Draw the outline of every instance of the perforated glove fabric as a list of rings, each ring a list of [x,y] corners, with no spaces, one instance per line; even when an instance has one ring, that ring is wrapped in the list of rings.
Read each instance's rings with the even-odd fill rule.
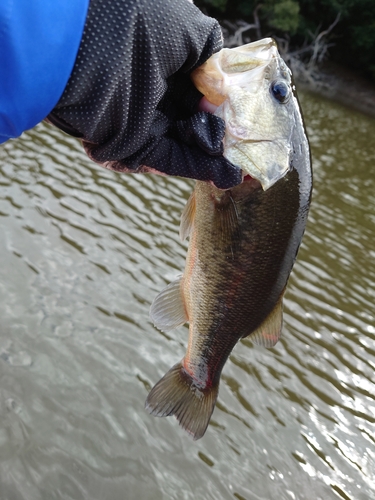
[[[221,31],[217,21],[202,14],[200,10],[186,0],[91,0],[81,43],[74,68],[63,95],[47,119],[71,135],[81,138],[85,149],[91,159],[107,168],[122,172],[152,172],[211,181],[218,187],[224,189],[239,184],[242,179],[241,170],[222,157],[225,124],[220,118],[205,112],[196,113],[198,102],[202,96],[191,83],[189,73],[222,48]]]

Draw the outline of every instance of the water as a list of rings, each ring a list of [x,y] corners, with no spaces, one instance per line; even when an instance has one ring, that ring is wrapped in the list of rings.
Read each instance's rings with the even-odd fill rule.
[[[218,403],[204,439],[193,443],[172,419],[155,419],[142,409],[151,386],[184,354],[187,340],[187,327],[164,334],[153,328],[147,313],[154,296],[183,269],[187,246],[178,240],[179,216],[194,182],[150,176],[119,175],[96,166],[85,157],[78,142],[44,124],[0,149],[0,430],[0,500],[244,499],[248,500],[375,499],[375,285],[375,121],[315,96],[301,95],[313,154],[315,181],[313,203],[305,238],[286,294],[284,336],[274,349],[264,350],[246,340],[238,344],[224,369]]]

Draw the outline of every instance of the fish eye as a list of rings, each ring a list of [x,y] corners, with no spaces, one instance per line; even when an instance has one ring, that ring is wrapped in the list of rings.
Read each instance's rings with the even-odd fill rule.
[[[275,99],[281,103],[286,103],[289,99],[290,95],[290,91],[289,87],[285,82],[281,81],[276,81],[271,84],[271,90],[272,94],[275,98]]]

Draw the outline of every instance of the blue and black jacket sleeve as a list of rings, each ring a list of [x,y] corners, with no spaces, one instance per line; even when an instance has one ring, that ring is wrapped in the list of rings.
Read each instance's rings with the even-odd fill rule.
[[[72,1],[60,0],[0,0],[0,143],[17,137],[44,119],[57,103],[63,93],[72,71],[81,40],[88,8],[89,0],[76,0]]]
[[[223,157],[222,139],[224,135],[225,124],[220,118],[203,112],[196,112],[201,95],[190,82],[190,73],[222,47],[221,31],[217,21],[202,14],[200,10],[187,0],[90,0],[88,11],[78,52],[69,80],[60,98],[47,112],[49,121],[66,132],[80,138],[87,153],[91,159],[109,169],[124,172],[154,172],[211,181],[219,188],[228,188],[241,182],[241,171]]]

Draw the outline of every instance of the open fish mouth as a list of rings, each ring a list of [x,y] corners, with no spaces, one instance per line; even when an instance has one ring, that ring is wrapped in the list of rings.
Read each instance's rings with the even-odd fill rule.
[[[295,113],[299,106],[293,92],[290,71],[280,56],[275,41],[271,38],[267,38],[233,49],[224,49],[214,55],[204,64],[192,73],[192,79],[197,88],[206,96],[207,100],[217,106],[215,113],[226,122],[226,132],[224,140],[224,156],[230,161],[241,168],[244,172],[260,182],[264,190],[268,189],[289,171],[293,148],[292,141],[293,130],[296,125]]]

